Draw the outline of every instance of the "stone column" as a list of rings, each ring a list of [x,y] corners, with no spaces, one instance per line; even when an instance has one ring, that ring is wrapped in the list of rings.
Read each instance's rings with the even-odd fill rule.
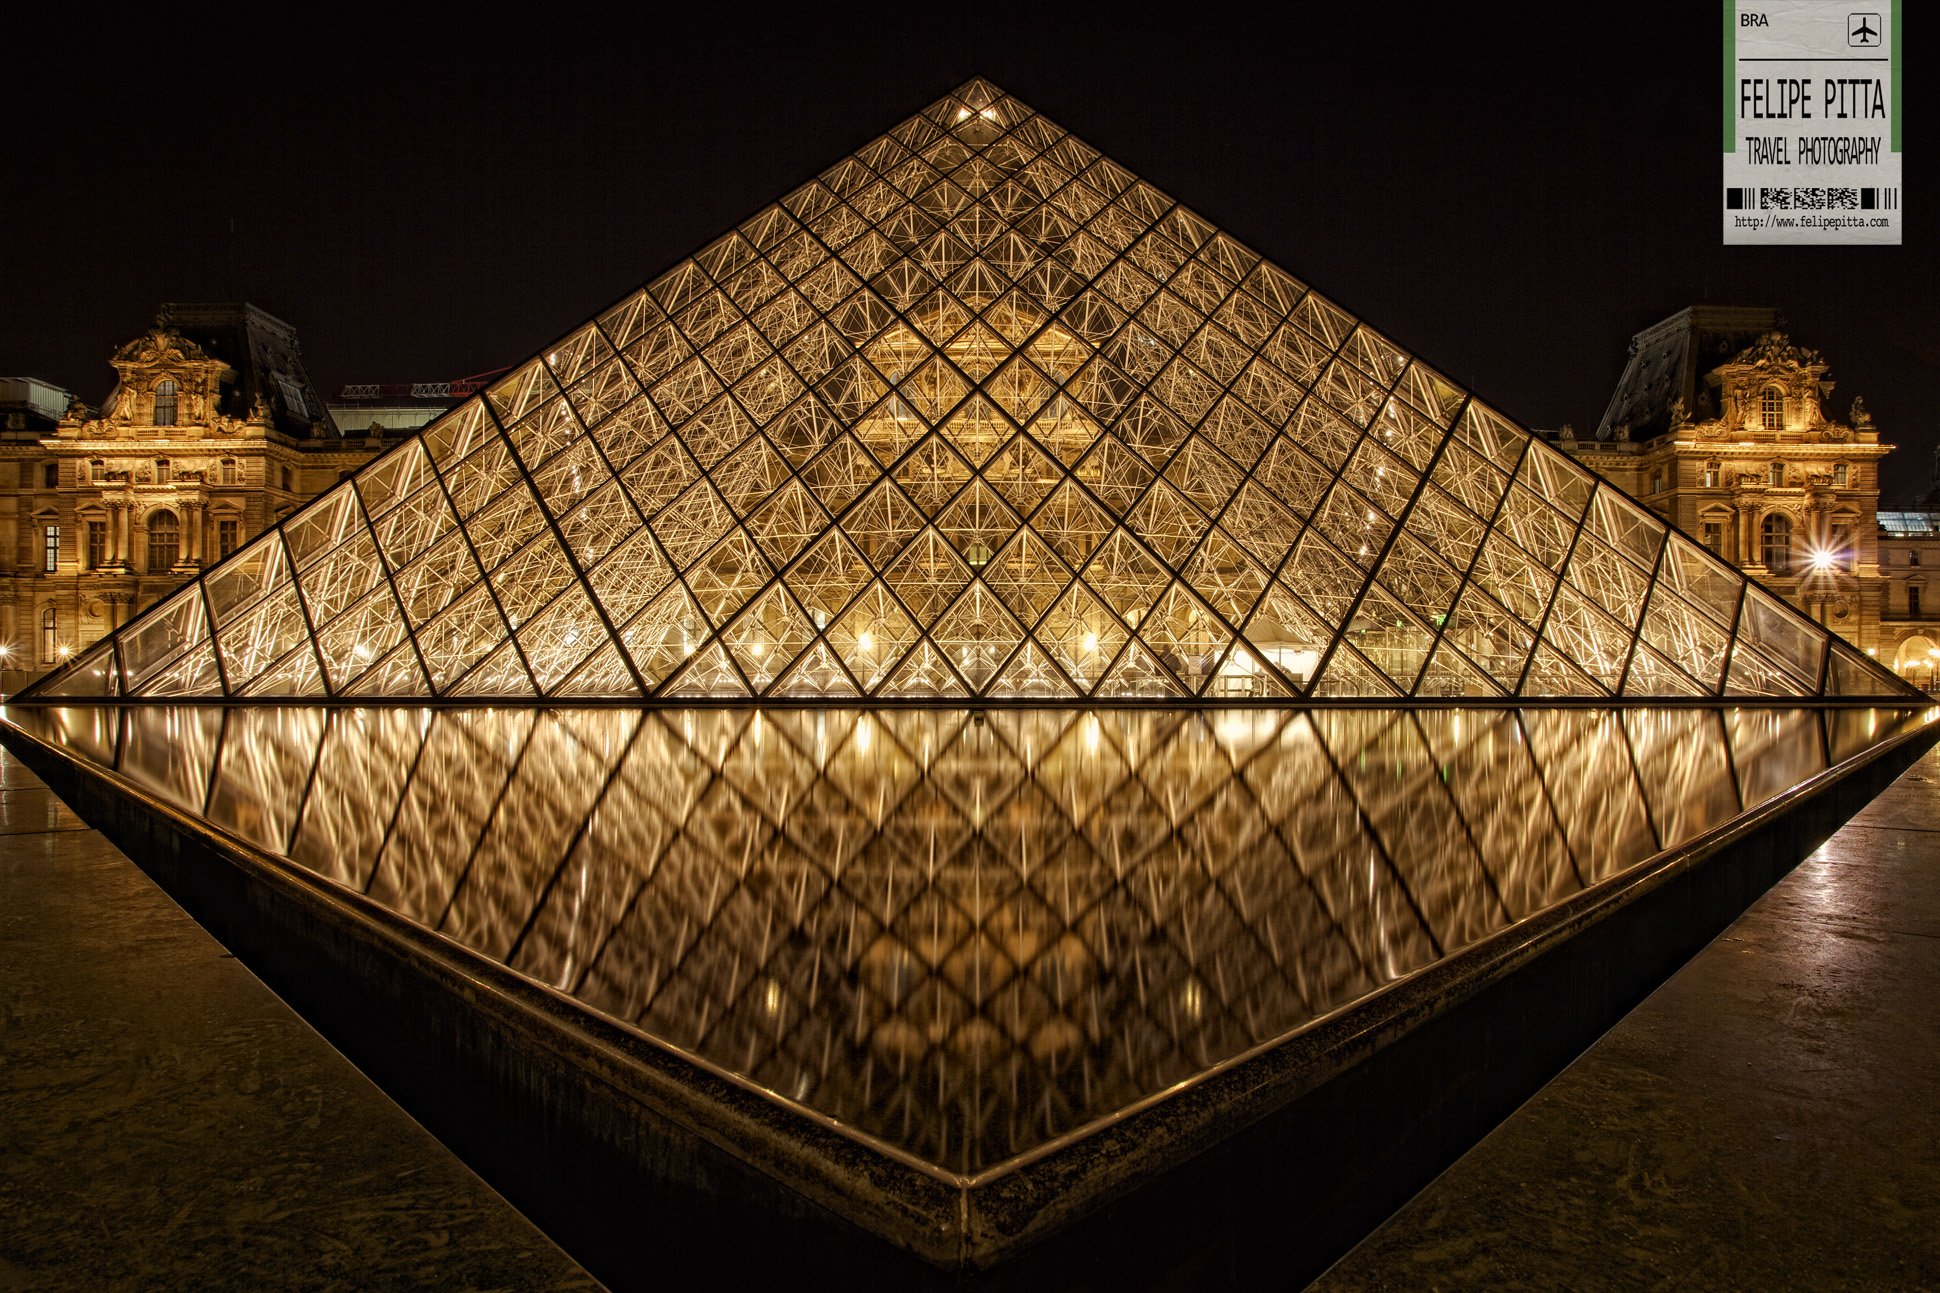
[[[1740,499],[1737,504],[1739,513],[1740,565],[1757,565],[1761,557],[1758,552],[1754,521],[1757,504],[1755,499]]]

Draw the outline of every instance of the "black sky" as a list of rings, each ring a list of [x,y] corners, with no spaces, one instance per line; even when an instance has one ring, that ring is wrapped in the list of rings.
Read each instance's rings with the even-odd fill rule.
[[[8,284],[0,321],[0,372],[44,377],[97,401],[110,385],[109,352],[148,324],[162,300],[249,299],[295,324],[318,383],[446,380],[517,361],[973,73],[987,76],[1531,426],[1596,425],[1634,331],[1692,302],[1780,306],[1798,342],[1826,353],[1839,412],[1858,393],[1901,453],[1888,460],[1888,499],[1924,490],[1939,429],[1921,397],[1940,387],[1940,331],[1923,187],[1912,176],[1905,248],[1723,248],[1719,244],[1719,12],[1711,5],[1585,7],[1575,19],[1554,7],[1455,7],[1431,17],[1366,3],[1248,10],[1188,5],[1075,9],[805,7],[785,20],[753,7],[715,6],[699,17],[560,10],[477,28],[461,15],[213,36],[208,24],[58,33],[45,48],[76,50],[15,70],[13,157],[0,206]]]

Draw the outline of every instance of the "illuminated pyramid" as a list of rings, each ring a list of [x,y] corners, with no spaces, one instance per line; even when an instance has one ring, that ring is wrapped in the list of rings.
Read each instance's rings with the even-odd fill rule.
[[[986,82],[973,80],[615,306],[286,521],[30,693],[45,696],[223,697],[1161,699],[1165,698],[1907,695],[1903,684],[1662,522],[1207,222]]]

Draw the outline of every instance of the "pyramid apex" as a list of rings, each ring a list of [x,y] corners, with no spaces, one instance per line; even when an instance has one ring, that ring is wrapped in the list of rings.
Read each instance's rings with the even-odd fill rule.
[[[1905,696],[1904,686],[1628,497],[1485,407],[1371,328],[999,89],[975,76],[548,348],[130,624],[30,695],[146,697],[815,698],[1268,702],[1292,698]]]
[[[952,95],[974,109],[980,109],[990,106],[1006,96],[1004,92],[987,79],[980,76],[974,76],[952,91]]]

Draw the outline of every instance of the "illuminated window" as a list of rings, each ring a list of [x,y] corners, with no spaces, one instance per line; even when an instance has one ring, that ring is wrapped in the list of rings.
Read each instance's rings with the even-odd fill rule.
[[[1772,488],[1783,488],[1786,484],[1786,468],[1783,462],[1772,462],[1769,468],[1769,483]]]
[[[1781,389],[1775,386],[1766,388],[1761,397],[1761,412],[1763,429],[1776,431],[1784,429],[1784,396]]]
[[[219,557],[226,558],[234,553],[239,545],[239,522],[234,519],[218,520],[217,527],[218,551]]]
[[[58,616],[54,608],[50,606],[43,611],[40,622],[41,630],[41,659],[43,664],[53,664],[56,660],[58,649]]]
[[[1849,469],[1847,464],[1839,463],[1833,467],[1833,484],[1837,487],[1846,487],[1849,482]]]
[[[1664,473],[1662,469],[1657,469],[1652,471],[1650,478],[1649,493],[1654,495],[1664,491]]]
[[[180,535],[178,518],[170,511],[163,510],[152,514],[148,524],[148,569],[152,572],[165,571],[176,564],[180,553]]]
[[[1791,550],[1792,528],[1789,518],[1780,514],[1772,514],[1765,519],[1761,528],[1761,559],[1766,568],[1777,576],[1791,573]]]
[[[176,382],[170,379],[164,379],[156,385],[154,397],[154,414],[153,423],[157,426],[172,426],[176,424],[177,414],[177,398],[178,388]]]
[[[44,554],[43,567],[45,571],[50,573],[58,571],[60,542],[60,528],[57,524],[44,527]]]
[[[1721,477],[1721,464],[1717,462],[1710,462],[1705,465],[1703,478],[1704,486],[1708,488],[1719,488]]]
[[[103,568],[107,563],[107,525],[105,521],[89,520],[87,524],[87,563],[89,568],[97,570]]]

